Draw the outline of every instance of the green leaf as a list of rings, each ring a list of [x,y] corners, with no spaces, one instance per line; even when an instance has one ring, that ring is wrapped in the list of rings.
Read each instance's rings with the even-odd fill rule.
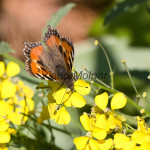
[[[69,3],[59,9],[59,11],[54,14],[50,19],[50,21],[49,19],[44,29],[43,30],[42,35],[44,35],[47,30],[47,25],[51,25],[52,27],[56,27],[64,16],[68,14],[71,9],[76,6],[75,3]]]
[[[5,42],[1,42],[0,45],[0,54],[2,54],[10,52],[14,52],[14,51],[10,46],[9,44]]]
[[[116,6],[115,5],[115,9],[114,7],[106,17],[105,22],[104,20],[104,24],[106,24],[112,20],[114,18],[124,12],[128,10],[128,8],[130,8],[136,5],[137,4],[143,3],[149,1],[147,0],[126,0],[120,3]]]
[[[1,57],[5,57],[3,58],[10,60],[8,61],[13,61],[19,65],[21,65],[19,66],[24,68],[25,66],[24,62],[23,62],[20,60],[10,55],[10,54],[5,53],[1,55],[3,56]]]

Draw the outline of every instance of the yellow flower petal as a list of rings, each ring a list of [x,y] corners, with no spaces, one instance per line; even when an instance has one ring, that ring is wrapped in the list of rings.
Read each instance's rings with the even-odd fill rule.
[[[10,119],[10,121],[17,125],[22,125],[23,123],[23,115],[16,112],[14,112],[8,115],[8,119]]]
[[[110,127],[109,129],[109,123],[105,115],[103,113],[101,116],[100,114],[96,121],[95,127],[97,127],[103,129],[107,131],[109,131]]]
[[[123,148],[125,143],[131,140],[130,139],[130,138],[125,135],[121,133],[116,133],[114,136],[114,143],[116,148]]]
[[[40,116],[39,116],[37,121],[39,121],[37,122],[41,124],[44,120],[48,120],[50,118],[48,110],[48,106],[43,106],[42,108],[42,112],[40,114]]]
[[[90,93],[91,88],[89,84],[83,80],[79,79],[74,83],[74,87],[75,91],[76,91],[80,94],[82,95],[86,95]]]
[[[57,112],[54,118],[56,123],[61,124],[65,124],[66,125],[70,122],[71,118],[70,115],[66,110],[64,106],[60,108]]]
[[[81,116],[80,117],[80,121],[85,130],[90,131],[91,129],[91,125],[90,120],[87,114],[85,113]]]
[[[89,143],[88,143],[85,148],[84,150],[91,150]]]
[[[0,116],[5,116],[13,112],[13,107],[12,109],[11,105],[9,105],[6,101],[2,100],[0,100]]]
[[[50,103],[48,105],[48,109],[51,120],[52,118],[53,120],[57,112],[58,106],[56,103]]]
[[[21,100],[19,103],[19,104],[23,109],[24,111],[23,112],[27,114],[28,114],[29,111],[33,111],[34,107],[34,101],[32,99],[28,98],[24,99],[26,100]]]
[[[32,89],[27,86],[24,86],[22,90],[23,90],[22,93],[26,98],[32,98],[34,95],[34,93]]]
[[[10,140],[10,134],[6,132],[2,131],[0,131],[0,143],[8,143]]]
[[[18,100],[17,96],[15,96],[13,97],[8,99],[7,102],[9,104],[14,108],[14,104],[18,105]]]
[[[144,150],[150,150],[150,142],[143,142],[141,145],[141,149]]]
[[[7,144],[0,144],[0,150],[8,150],[7,146],[5,145]]]
[[[5,122],[5,120],[1,121],[0,122],[0,131],[5,131],[9,128],[9,124]]]
[[[93,136],[97,139],[99,140],[103,140],[107,135],[107,134],[106,130],[98,128],[94,128],[93,131]]]
[[[8,63],[6,68],[6,72],[8,76],[8,77],[17,75],[20,71],[20,69],[19,65],[14,62],[13,63],[12,61]]]
[[[16,134],[17,132],[18,131],[12,128],[9,128],[7,132],[10,134]]]
[[[98,45],[99,43],[96,39],[94,42],[94,45]]]
[[[124,145],[123,149],[124,147],[124,150],[136,150],[136,143],[133,141],[127,141]]]
[[[7,98],[14,97],[16,92],[16,87],[12,82],[8,80],[4,80],[2,83],[1,90],[1,98],[4,99],[2,98]]]
[[[113,141],[110,137],[108,140],[98,140],[98,145],[100,150],[107,150],[111,149],[111,148],[113,145]]]
[[[75,92],[73,92],[70,97],[69,99],[74,107],[76,107],[80,108],[85,106],[86,102],[84,98],[83,99],[83,95],[82,97],[79,93]]]
[[[122,128],[122,122],[116,118],[112,115],[109,115],[108,121],[110,129],[113,129],[117,127],[118,128]]]
[[[113,97],[111,101],[111,106],[112,110],[117,109],[123,108],[126,104],[127,100],[127,99],[123,93],[119,92],[120,93],[116,93]]]
[[[85,148],[87,143],[89,139],[89,137],[81,136],[83,137],[78,137],[73,140],[75,141],[73,141],[76,146],[76,148],[80,150]]]
[[[67,107],[72,107],[72,101],[70,99],[70,98],[64,102],[64,105]]]
[[[0,61],[0,77],[2,77],[5,72],[5,66],[4,62]]]
[[[95,140],[91,139],[90,138],[89,143],[91,150],[99,150],[97,141]]]
[[[56,101],[56,102],[58,105],[63,103],[64,102],[71,96],[71,92],[67,92],[67,89],[66,88],[62,88],[57,91],[53,93],[53,96]]]
[[[139,131],[135,130],[137,131],[134,131],[133,135],[132,133],[131,139],[135,142],[139,144],[142,144],[144,142],[150,142],[150,133],[146,133]]]
[[[137,130],[144,132],[147,132],[147,127],[144,119],[139,117],[138,115],[137,117],[137,122],[138,126]]]
[[[95,98],[95,102],[97,106],[103,110],[105,109],[108,103],[108,95],[105,91],[104,93],[96,96]]]

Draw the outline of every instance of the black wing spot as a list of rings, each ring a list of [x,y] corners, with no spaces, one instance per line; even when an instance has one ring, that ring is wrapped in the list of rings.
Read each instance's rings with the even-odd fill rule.
[[[66,58],[66,53],[64,53],[64,57]]]
[[[44,66],[43,62],[40,60],[41,61],[37,61],[37,62],[39,65]]]
[[[63,54],[62,48],[61,44],[60,46],[59,44],[59,49],[62,55],[62,52]]]

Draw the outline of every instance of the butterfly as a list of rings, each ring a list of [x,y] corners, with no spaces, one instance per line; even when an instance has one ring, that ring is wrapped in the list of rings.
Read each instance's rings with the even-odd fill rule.
[[[36,42],[24,42],[25,47],[24,47],[23,51],[25,56],[26,56],[25,66],[25,70],[32,76],[42,79],[56,81],[60,83],[65,84],[69,89],[73,90],[74,88],[73,80],[72,67],[74,59],[74,47],[71,39],[64,36],[61,37],[57,29],[53,28],[49,25],[48,26],[48,30],[45,34],[44,39],[43,41],[46,46],[46,48],[43,47],[41,42],[40,41]]]

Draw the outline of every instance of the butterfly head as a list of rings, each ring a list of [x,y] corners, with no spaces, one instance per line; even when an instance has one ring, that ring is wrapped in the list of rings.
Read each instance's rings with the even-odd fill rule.
[[[69,79],[66,79],[64,83],[67,87],[73,91],[74,89],[74,85],[73,80],[68,78]]]

